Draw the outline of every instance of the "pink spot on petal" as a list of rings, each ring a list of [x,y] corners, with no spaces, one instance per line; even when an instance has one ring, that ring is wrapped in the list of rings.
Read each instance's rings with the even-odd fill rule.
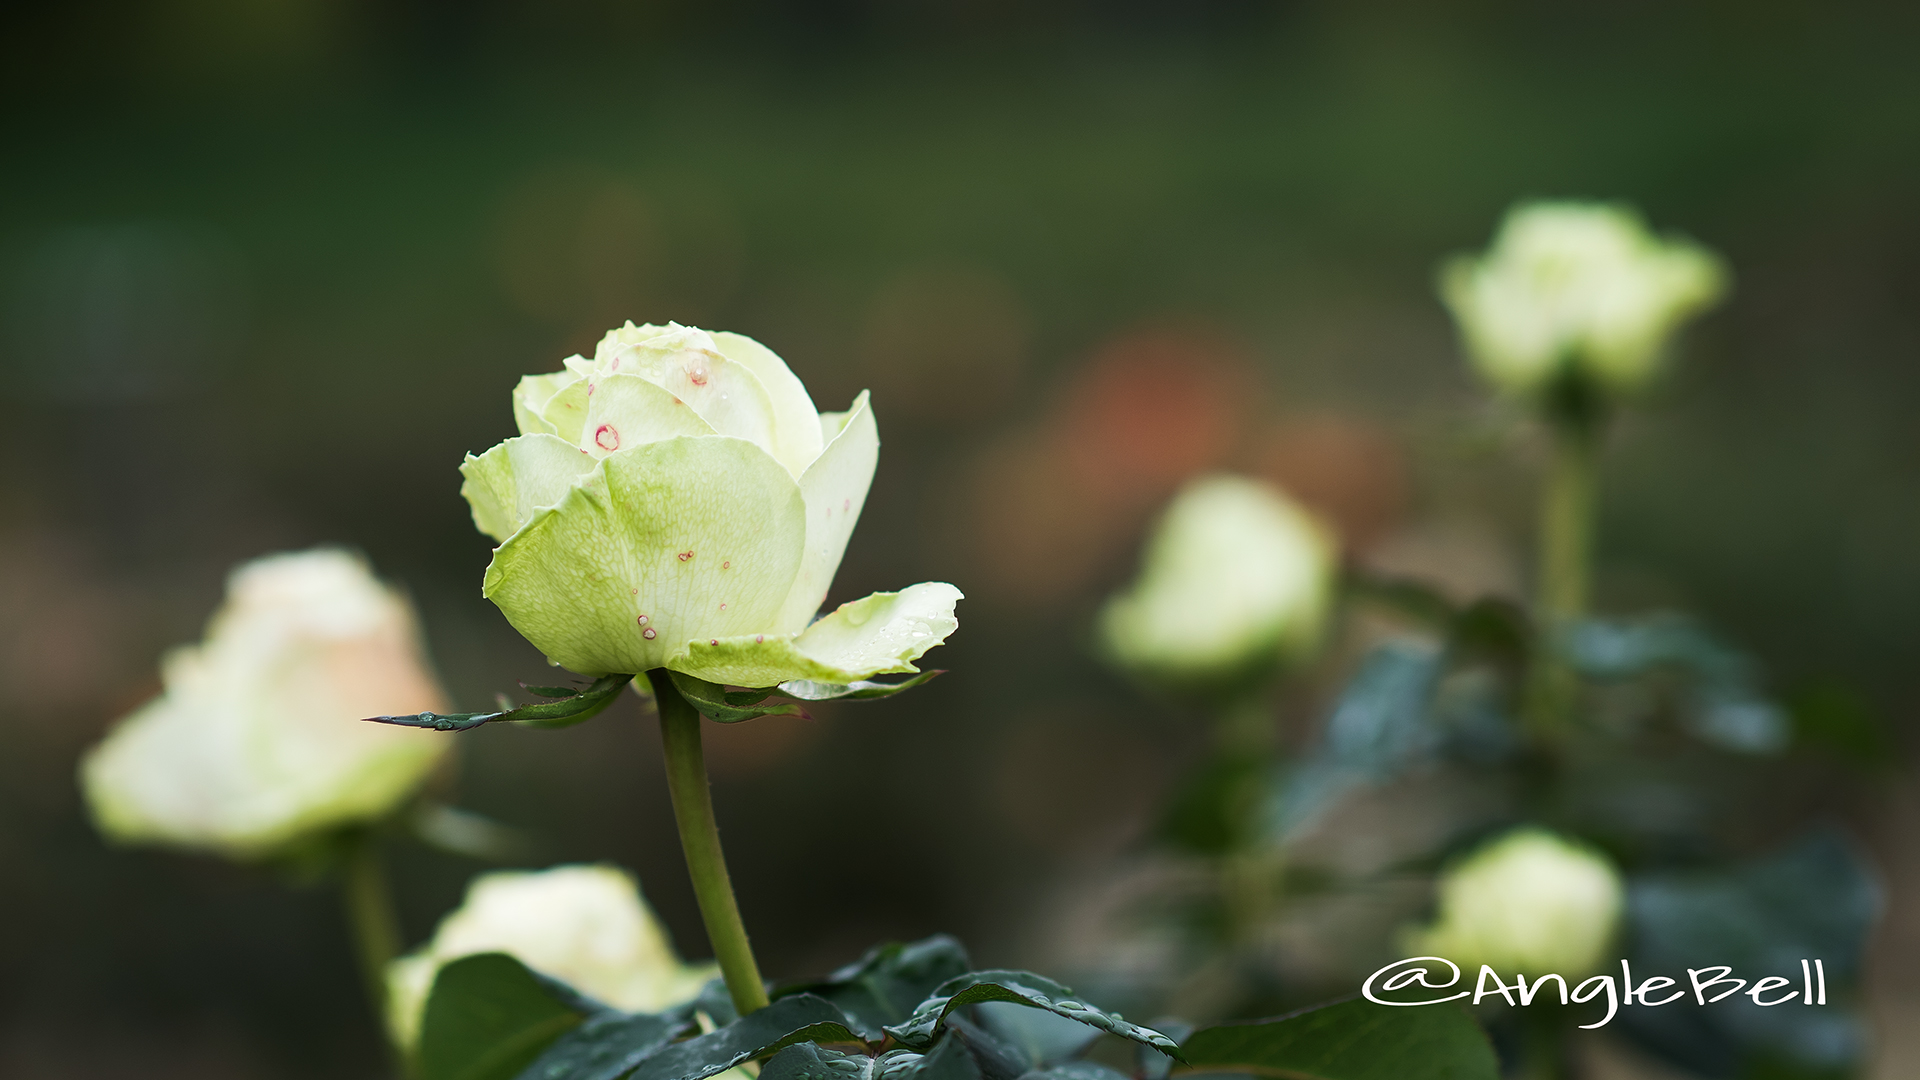
[[[643,637],[649,640],[656,638],[656,631],[650,628],[643,631]]]
[[[719,609],[725,611],[728,605],[724,602],[719,605]]]
[[[694,551],[689,550],[677,554],[678,560],[684,563],[694,557]]]
[[[848,498],[843,500],[843,511],[850,511],[850,498]]]
[[[730,565],[730,561],[723,561],[723,569],[729,569],[731,564]]]
[[[611,424],[603,424],[596,431],[594,437],[595,444],[604,450],[611,452],[617,450],[620,444],[620,437],[618,432]]]
[[[592,382],[589,382],[587,393],[590,398],[594,393],[596,388],[596,384]]]
[[[710,646],[717,646],[718,644],[717,639],[710,639]]]
[[[637,624],[643,627],[649,623],[650,619],[649,615],[642,614],[637,617]]]
[[[756,635],[756,643],[764,643],[765,639],[765,635]]]

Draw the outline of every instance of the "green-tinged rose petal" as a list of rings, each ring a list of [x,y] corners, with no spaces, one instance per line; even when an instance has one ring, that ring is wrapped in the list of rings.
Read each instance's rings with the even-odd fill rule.
[[[807,506],[807,539],[801,569],[773,627],[786,634],[801,631],[822,606],[864,503],[877,463],[879,444],[877,426],[865,391],[858,397],[843,429],[802,475],[800,484]]]
[[[774,456],[796,475],[803,473],[822,451],[825,441],[820,432],[817,409],[803,384],[778,355],[754,339],[739,334],[721,331],[709,334],[724,355],[753,372],[769,396],[774,417]]]
[[[590,402],[590,381],[583,379],[573,379],[564,383],[541,407],[541,418],[560,437],[584,449],[582,435]]]
[[[563,371],[546,374],[523,376],[512,395],[513,411],[518,428],[523,435],[542,433],[554,433],[554,426],[546,421],[541,414],[548,402],[564,386],[579,379],[572,371]]]
[[[694,642],[686,656],[667,663],[670,668],[716,683],[749,687],[766,687],[793,680],[848,684],[879,674],[918,672],[912,663],[958,628],[953,608],[963,594],[950,583],[920,583],[898,593],[878,593],[843,605],[796,636],[746,635]]]
[[[822,435],[823,445],[831,443],[844,429],[852,413],[850,409],[849,411],[823,413],[819,414],[819,425]]]
[[[555,662],[583,674],[631,673],[677,664],[691,643],[750,635],[770,626],[798,571],[805,533],[805,507],[798,485],[780,464],[752,442],[726,437],[678,437],[611,454],[553,509],[541,511],[496,551],[483,588],[518,631]]]
[[[635,327],[630,325],[606,334],[595,353],[596,377],[612,374],[637,375],[657,385],[691,409],[718,434],[752,441],[777,459],[796,478],[805,466],[796,467],[781,458],[775,433],[775,411],[769,392],[749,367],[726,356],[705,331],[676,325]]]
[[[528,521],[536,510],[558,504],[580,478],[594,469],[596,460],[559,437],[549,434],[533,434],[510,439],[477,457],[469,455],[460,468],[465,479],[460,493],[470,504],[477,528],[502,543]]]
[[[598,459],[616,451],[677,436],[713,435],[717,432],[688,406],[662,388],[637,375],[615,374],[601,376],[589,383],[587,411],[579,447]]]

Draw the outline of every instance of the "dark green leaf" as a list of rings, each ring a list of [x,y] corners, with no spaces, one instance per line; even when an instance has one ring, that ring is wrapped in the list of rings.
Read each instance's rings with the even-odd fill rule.
[[[809,993],[786,997],[710,1033],[668,1046],[646,1058],[630,1075],[631,1080],[703,1080],[749,1060],[765,1056],[790,1045],[804,1041],[861,1043],[847,1017],[827,1000]]]
[[[518,1076],[518,1080],[617,1080],[662,1047],[694,1026],[691,1021],[682,1017],[630,1014],[609,1010],[590,1017],[556,1041]]]
[[[1682,676],[1688,728],[1702,740],[1731,750],[1765,754],[1785,747],[1791,733],[1787,712],[1761,692],[1758,666],[1750,657],[1718,640],[1688,618],[1675,614],[1663,614],[1630,622],[1587,619],[1568,628],[1558,643],[1571,664],[1583,674],[1596,679],[1621,680],[1666,671]]]
[[[775,1055],[762,1067],[760,1080],[981,1080],[981,1074],[958,1040],[943,1040],[928,1055],[906,1050],[890,1051],[877,1057],[839,1052],[811,1043],[794,1044]]]
[[[1858,1018],[1843,1004],[1850,984],[1858,973],[1867,940],[1882,906],[1881,891],[1862,853],[1838,830],[1828,829],[1810,834],[1782,852],[1713,873],[1637,875],[1629,883],[1630,954],[1638,976],[1681,976],[1685,969],[1729,964],[1738,978],[1782,976],[1801,987],[1801,960],[1821,959],[1831,994],[1828,1008],[1763,1008],[1738,994],[1707,1009],[1623,1011],[1622,1027],[1640,1043],[1668,1060],[1696,1071],[1734,1071],[1742,1061],[1765,1055],[1784,1057],[1805,1067],[1845,1071],[1866,1054],[1866,1035]]]
[[[751,698],[753,693],[760,693],[759,701],[769,694],[755,691],[744,694],[729,694],[721,686],[677,672],[671,672],[670,677],[687,702],[708,719],[722,723],[733,723],[765,716],[780,715],[806,717],[806,713],[798,704],[787,702],[770,705],[743,703],[737,704],[729,699],[739,698],[744,699]]]
[[[824,997],[842,1010],[865,1040],[877,1041],[884,1037],[886,1025],[902,1022],[941,985],[969,971],[971,964],[961,943],[943,934],[909,944],[887,944],[874,948],[856,962],[835,971],[819,980],[785,986],[776,991],[776,998],[806,991]]]
[[[715,1026],[724,1027],[739,1018],[730,993],[723,978],[716,977],[708,981],[697,996],[684,1007],[693,1012],[704,1013]]]
[[[1109,1067],[1088,1061],[1071,1061],[1041,1069],[1035,1069],[1024,1074],[1019,1080],[1129,1080],[1125,1075]]]
[[[435,978],[424,1013],[417,1059],[420,1080],[512,1080],[559,1037],[580,1024],[591,1004],[581,1000],[565,1001],[552,987],[512,957],[498,952],[460,958],[442,967]]]
[[[795,680],[780,684],[779,690],[791,697],[808,701],[831,700],[866,700],[888,697],[923,684],[944,673],[946,669],[933,669],[897,683],[888,683],[876,681],[860,681],[849,684],[838,684],[804,680]]]
[[[1282,838],[1296,833],[1342,793],[1358,785],[1383,781],[1434,753],[1440,747],[1441,733],[1430,721],[1429,701],[1443,666],[1443,655],[1436,649],[1407,642],[1390,642],[1371,651],[1337,701],[1318,750],[1279,788],[1265,811],[1269,833]]]
[[[1163,1034],[1125,1021],[1118,1013],[1106,1013],[1083,1002],[1066,987],[1032,973],[1006,970],[990,970],[970,973],[943,984],[904,1023],[887,1027],[886,1031],[908,1047],[925,1048],[931,1043],[940,1025],[953,1009],[982,1002],[1001,1001],[1042,1009],[1073,1019],[1114,1035],[1151,1046],[1177,1058],[1181,1055],[1178,1046]]]
[[[1007,1044],[1018,1049],[1034,1066],[1044,1068],[1078,1058],[1101,1033],[1090,1026],[1049,1011],[1002,1002],[987,1002],[974,1006],[974,1013],[979,1022]],[[1166,1060],[1165,1055],[1153,1050],[1152,1055]]]
[[[793,1045],[781,1050],[766,1062],[762,1068],[759,1080],[872,1080],[877,1059],[864,1055],[839,1052],[808,1042]]]
[[[1301,1080],[1498,1080],[1498,1064],[1488,1037],[1464,1010],[1451,1004],[1416,1007],[1383,1006],[1364,1000],[1351,1000],[1306,1010],[1271,1020],[1222,1025],[1199,1030],[1183,1043],[1188,1073],[1241,1073]]]
[[[964,1047],[967,1057],[983,1080],[1016,1080],[1039,1063],[1023,1049],[1004,1040],[991,1030],[966,1018],[966,1014],[973,1010],[962,1010],[948,1016],[945,1021],[945,1034],[938,1037],[930,1054],[939,1052],[940,1048],[956,1044]]]
[[[447,731],[463,731],[494,722],[521,722],[540,727],[565,727],[585,721],[605,709],[633,679],[633,674],[603,676],[583,691],[570,691],[560,700],[537,703],[500,711],[481,713],[439,714],[430,712],[365,718],[370,722]]]
[[[1168,1056],[1145,1046],[1136,1045],[1135,1050],[1136,1075],[1143,1080],[1166,1080],[1174,1063]],[[1163,1017],[1155,1020],[1151,1026],[1181,1043],[1191,1036],[1194,1027],[1190,1022],[1171,1017]]]

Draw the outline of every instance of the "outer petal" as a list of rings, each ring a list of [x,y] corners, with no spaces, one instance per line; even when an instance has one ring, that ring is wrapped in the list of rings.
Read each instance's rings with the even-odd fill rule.
[[[718,683],[750,687],[765,687],[796,679],[845,684],[880,674],[917,672],[912,663],[958,628],[953,608],[963,594],[949,583],[920,583],[898,593],[877,593],[841,606],[796,636],[753,635],[722,638],[716,642],[695,642],[685,657],[667,664],[673,669]]]
[[[681,400],[638,375],[614,374],[600,377],[589,383],[588,406],[579,446],[597,459],[616,451],[677,436],[715,435],[716,431]]]
[[[519,632],[556,662],[582,674],[634,673],[665,665],[685,655],[689,641],[751,634],[771,625],[799,567],[805,535],[805,507],[798,486],[780,464],[750,441],[721,437],[678,437],[611,454],[553,509],[541,511],[496,551],[483,588]]]
[[[541,418],[559,437],[578,446],[582,445],[582,435],[590,399],[590,383],[585,379],[575,379],[564,383],[542,406],[540,412]]]
[[[825,444],[814,403],[800,380],[792,372],[781,357],[754,339],[730,332],[712,332],[710,336],[724,355],[752,371],[768,394],[773,409],[774,427],[774,455],[796,475],[803,473],[820,454]]]
[[[520,529],[538,509],[556,505],[596,465],[596,459],[552,434],[532,434],[510,439],[477,457],[469,455],[460,468],[465,479],[460,493],[469,502],[477,528],[501,543]]]
[[[861,392],[836,436],[801,477],[800,484],[807,506],[807,532],[804,561],[773,627],[782,633],[800,632],[821,608],[863,506],[877,463],[879,444],[876,422],[866,392]]]
[[[554,432],[556,428],[541,415],[547,404],[558,391],[568,384],[577,381],[580,377],[569,369],[547,374],[523,376],[512,395],[513,411],[518,428],[523,435]]]

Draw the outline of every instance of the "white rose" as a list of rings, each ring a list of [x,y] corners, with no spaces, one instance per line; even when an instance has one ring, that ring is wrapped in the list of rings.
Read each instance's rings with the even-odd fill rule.
[[[1519,205],[1509,212],[1491,248],[1484,255],[1455,257],[1442,269],[1441,293],[1459,325],[1470,359],[1488,380],[1506,392],[1522,394],[1543,390],[1568,368],[1618,392],[1634,389],[1653,377],[1671,336],[1680,325],[1716,302],[1726,290],[1725,268],[1711,252],[1689,241],[1652,235],[1638,214],[1622,205],[1544,201]]]
[[[478,877],[470,886],[461,907],[443,919],[431,941],[420,950],[392,962],[387,970],[389,1022],[399,1045],[414,1046],[435,975],[444,964],[477,953],[503,952],[597,1000],[628,1011],[656,1012],[691,999],[718,973],[716,966],[682,964],[631,876],[615,867],[576,865],[535,872],[499,872]]]
[[[766,688],[795,679],[846,685],[875,674],[916,672],[913,662],[954,630],[958,589],[929,582],[856,600],[815,621],[867,496],[879,449],[876,423],[865,392],[843,413],[819,413],[801,382],[777,355],[748,337],[673,325],[627,326],[606,334],[592,359],[568,358],[562,371],[522,379],[512,398],[520,435],[465,461],[463,490],[479,529],[499,541],[482,589],[519,631],[556,663],[587,675],[632,674],[663,667],[717,683]]]
[[[1190,481],[1166,509],[1147,545],[1141,575],[1128,589],[1109,600],[1098,623],[1107,651],[1122,664],[1150,675],[1189,679],[1231,675],[1259,662],[1294,657],[1312,648],[1321,637],[1330,598],[1336,546],[1326,528],[1276,488],[1247,478],[1219,475]]]
[[[162,660],[164,693],[123,720],[81,763],[81,782],[97,826],[110,837],[123,842],[154,842],[212,850],[240,859],[262,856],[315,833],[382,818],[413,793],[450,747],[432,734],[358,722],[372,714],[445,708],[445,695],[426,666],[412,609],[405,599],[373,578],[361,559],[335,549],[266,557],[237,568],[201,645],[177,648]]]
[[[1503,974],[1582,976],[1598,969],[1619,925],[1624,903],[1624,885],[1613,863],[1601,852],[1539,828],[1525,827],[1510,832],[1478,849],[1442,874],[1437,917],[1433,927],[1410,935],[1409,947],[1417,952],[1446,957],[1471,972],[1483,963]]]

